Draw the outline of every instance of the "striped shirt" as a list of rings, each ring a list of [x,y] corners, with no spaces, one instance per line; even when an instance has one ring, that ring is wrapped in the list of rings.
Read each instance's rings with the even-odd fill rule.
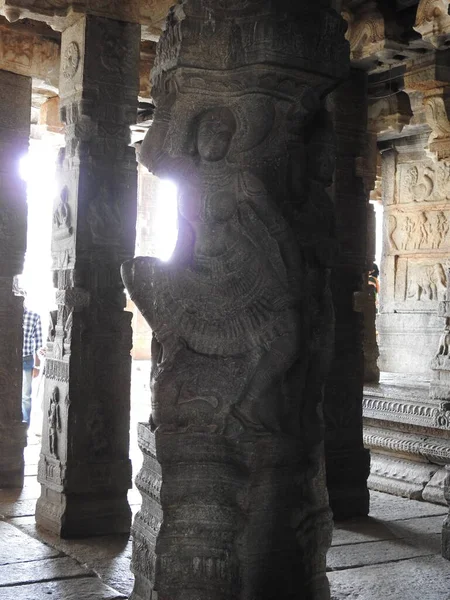
[[[42,329],[40,316],[36,313],[31,311],[24,307],[23,324],[23,357],[30,356],[34,356],[42,346]]]

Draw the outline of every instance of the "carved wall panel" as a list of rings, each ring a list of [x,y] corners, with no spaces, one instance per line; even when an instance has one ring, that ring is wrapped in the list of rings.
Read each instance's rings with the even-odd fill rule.
[[[397,202],[401,204],[428,202],[447,202],[450,198],[450,168],[448,163],[444,162],[430,162],[432,161],[413,164],[400,164],[398,170],[398,179]]]
[[[433,251],[448,251],[450,248],[450,239],[449,235],[450,225],[450,210],[435,210],[433,211],[397,212],[388,216],[389,226],[389,239],[390,249],[392,254],[397,254],[419,250],[428,252]]]

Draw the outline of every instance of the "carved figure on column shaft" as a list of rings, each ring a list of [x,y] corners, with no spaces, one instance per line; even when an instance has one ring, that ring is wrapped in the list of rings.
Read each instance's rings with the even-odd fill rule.
[[[331,522],[323,476],[322,388],[332,349],[333,314],[328,276],[335,249],[333,204],[325,191],[332,178],[335,148],[327,114],[321,107],[320,95],[332,87],[323,60],[335,61],[345,46],[342,20],[331,11],[295,9],[275,10],[268,0],[250,0],[237,20],[238,3],[230,1],[188,0],[173,10],[159,45],[153,75],[153,91],[156,107],[154,122],[141,148],[140,160],[154,175],[174,181],[178,191],[178,242],[168,263],[153,257],[139,257],[122,264],[122,277],[131,297],[152,328],[152,416],[141,442],[145,457],[138,483],[143,495],[143,507],[134,524],[133,568],[136,578],[134,600],[147,597],[153,588],[163,597],[182,598],[188,588],[190,599],[219,600],[304,596],[316,600],[330,598],[325,571],[325,555],[330,542]],[[156,496],[147,484],[157,473],[162,473],[163,494]],[[325,23],[333,41],[333,52],[319,32]],[[303,70],[306,60],[317,73],[313,78]],[[309,55],[310,48],[322,48],[316,59]],[[209,516],[203,513],[206,494]],[[152,522],[161,513],[164,522]],[[213,576],[207,564],[216,565]],[[222,493],[214,491],[219,480]]]
[[[50,454],[51,454],[58,458],[58,433],[61,432],[61,423],[59,401],[59,391],[57,387],[55,387],[52,394],[48,411],[48,426],[49,446]]]

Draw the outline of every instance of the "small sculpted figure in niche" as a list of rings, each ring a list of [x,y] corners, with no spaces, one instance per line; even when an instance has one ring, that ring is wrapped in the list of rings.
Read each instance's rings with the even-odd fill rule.
[[[69,192],[66,185],[61,192],[60,201],[53,215],[53,222],[55,230],[54,235],[56,239],[61,239],[68,237],[72,234],[71,217],[71,213],[69,205]]]
[[[58,433],[61,432],[61,425],[59,401],[59,392],[58,388],[55,388],[52,394],[48,411],[48,434],[50,455],[51,454],[58,458],[59,458],[58,451]]]
[[[182,169],[184,176],[180,178],[180,161],[176,161],[178,179],[179,239],[171,261],[164,263],[152,257],[139,257],[122,265],[122,277],[131,296],[154,331],[152,350],[158,357],[153,356],[152,382],[154,409],[152,417],[155,426],[160,426],[160,404],[167,400],[158,398],[158,383],[173,366],[183,347],[203,356],[218,357],[248,356],[251,364],[245,383],[231,408],[232,415],[247,429],[262,432],[281,428],[281,419],[273,418],[274,406],[280,398],[282,377],[299,357],[301,333],[297,298],[290,288],[293,265],[298,265],[297,250],[294,237],[268,196],[261,181],[250,173],[241,171],[238,164],[230,164],[226,157],[237,130],[236,118],[229,108],[215,107],[201,113],[195,121],[193,143],[186,161],[191,167]],[[216,399],[209,396],[211,406],[217,405]],[[285,407],[284,418],[289,418]]]

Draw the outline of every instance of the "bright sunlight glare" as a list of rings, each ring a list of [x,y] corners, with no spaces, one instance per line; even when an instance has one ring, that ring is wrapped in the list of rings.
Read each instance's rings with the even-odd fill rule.
[[[155,243],[154,245],[156,257],[164,261],[169,261],[174,251],[177,242],[178,230],[177,186],[171,180],[159,180],[155,211]]]
[[[51,251],[52,213],[53,200],[57,192],[55,170],[58,148],[40,141],[30,140],[29,153],[21,158],[19,165],[19,171],[22,179],[26,181],[27,187],[28,218],[27,243],[24,270],[20,280],[27,293],[27,304],[35,311],[46,315],[54,302],[54,294],[51,276]]]

